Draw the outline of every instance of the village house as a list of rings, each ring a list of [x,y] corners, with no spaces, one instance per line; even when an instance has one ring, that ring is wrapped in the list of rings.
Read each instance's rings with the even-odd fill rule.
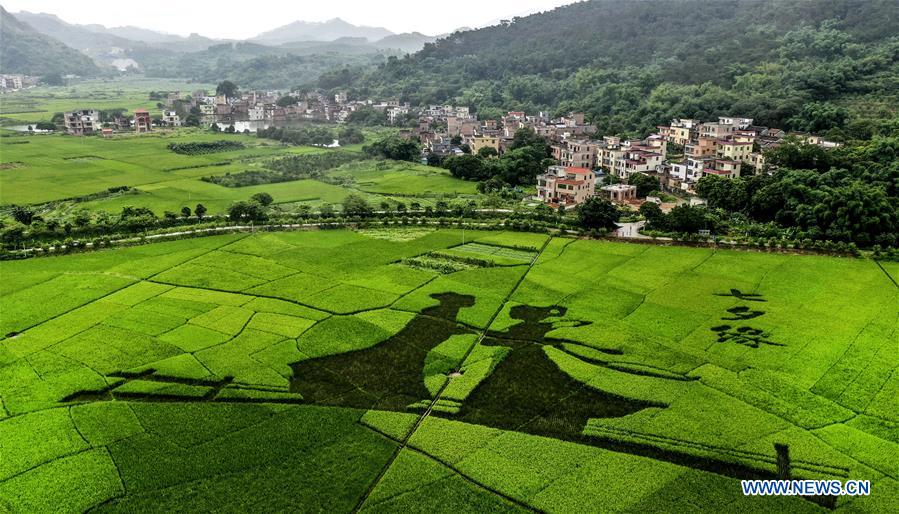
[[[698,159],[715,156],[717,148],[715,138],[705,136],[701,136],[684,145],[684,156],[689,158]]]
[[[551,146],[554,158],[559,161],[562,166],[594,169],[597,165],[598,143],[587,140],[568,140]]]
[[[750,166],[757,172],[755,173],[761,172],[764,168],[765,163],[764,154],[760,152],[751,152],[746,163]]]
[[[749,156],[752,152],[753,142],[742,142],[734,140],[716,140],[716,157],[721,158],[740,161],[749,161]]]
[[[264,118],[264,114],[265,110],[263,104],[254,104],[248,108],[247,113],[247,117],[248,121],[262,121]]]
[[[403,105],[390,106],[386,109],[386,113],[390,124],[395,124],[402,118],[409,114],[410,110],[410,105],[407,103]]]
[[[706,163],[707,167],[703,169],[703,175],[714,175],[725,178],[736,178],[740,176],[741,168],[741,163],[739,160],[719,159],[714,159]]]
[[[472,138],[470,146],[473,154],[477,154],[481,148],[494,148],[499,155],[501,149],[500,138],[495,136],[486,136],[484,137],[476,137]]]
[[[117,131],[130,131],[132,128],[132,124],[133,120],[129,117],[122,116],[118,116],[114,118],[112,124],[112,128]]]
[[[164,110],[162,118],[162,122],[165,126],[174,128],[182,126],[182,123],[180,117],[176,111],[172,110]]]
[[[658,126],[659,134],[669,142],[683,147],[698,136],[698,127],[701,121],[693,119],[676,119],[666,126]]]
[[[176,103],[182,102],[183,96],[180,91],[175,91],[177,92],[172,92],[168,93],[166,98],[164,101],[164,106],[170,109],[174,108]]]
[[[210,125],[215,122],[215,111],[216,109],[214,105],[210,103],[203,103],[198,106],[201,114],[202,123]]]
[[[475,119],[453,116],[446,118],[447,132],[450,136],[472,137],[480,127],[479,122]]]
[[[213,118],[213,122],[220,125],[229,125],[234,121],[232,113],[232,109],[231,105],[224,103],[226,104],[216,104],[214,107]]]
[[[562,207],[566,209],[574,208],[595,194],[595,174],[592,170],[585,168],[558,166],[551,166],[546,173],[537,176],[537,199],[555,208]]]
[[[0,88],[5,89],[12,90],[16,90],[23,89],[25,85],[26,81],[26,77],[23,75],[0,75]]]
[[[614,184],[610,185],[604,186],[600,189],[600,196],[604,197],[615,203],[625,203],[636,200],[637,196],[637,190],[636,186],[623,184]]]
[[[706,122],[699,125],[699,137],[710,138],[716,140],[725,139],[731,136],[735,129],[733,125],[717,122]]]
[[[90,135],[99,129],[99,111],[91,108],[82,110],[64,113],[64,123],[66,133],[72,135]]]
[[[733,135],[733,140],[739,142],[743,142],[754,143],[758,133],[754,130],[736,130]]]
[[[607,173],[626,180],[632,173],[656,173],[660,171],[666,156],[666,141],[660,137],[639,141],[621,141],[619,137],[606,136],[597,148],[597,166]]]
[[[138,109],[134,111],[134,124],[133,124],[135,132],[139,133],[143,133],[150,132],[152,128],[152,124],[150,114],[146,109]]]
[[[824,138],[820,136],[807,134],[803,139],[804,143],[819,146],[823,148],[835,148],[843,145],[840,143],[825,140]]]

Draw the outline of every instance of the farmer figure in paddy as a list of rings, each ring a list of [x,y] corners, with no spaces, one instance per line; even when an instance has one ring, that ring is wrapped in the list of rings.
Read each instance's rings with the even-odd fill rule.
[[[452,418],[462,421],[571,440],[579,439],[589,418],[618,417],[634,413],[644,408],[658,405],[648,402],[625,399],[602,392],[574,379],[558,367],[544,351],[544,344],[554,344],[559,349],[560,340],[546,340],[545,335],[553,329],[553,323],[546,318],[565,316],[565,307],[535,307],[521,305],[511,308],[511,318],[522,321],[503,332],[489,332],[482,344],[489,346],[502,346],[511,348],[509,352],[486,379],[477,386],[462,405],[461,411]]]
[[[452,293],[430,295],[439,301],[439,305],[425,309],[394,336],[370,348],[302,361],[291,365],[293,372],[290,391],[300,393],[306,401],[311,403],[384,410],[405,411],[407,406],[431,396],[423,382],[423,372],[428,352],[454,335],[472,332],[455,322],[460,308],[474,305],[474,297]]]
[[[489,331],[481,345],[510,347],[510,351],[468,397],[457,414],[433,413],[461,421],[572,440],[579,439],[588,419],[624,416],[648,407],[665,407],[651,402],[620,398],[590,387],[566,374],[545,353],[544,346],[548,344],[564,350],[560,343],[579,344],[545,337],[554,327],[548,318],[564,316],[566,309],[562,307],[535,307],[520,305],[511,308],[511,317],[521,322],[502,332]],[[453,335],[476,332],[455,322],[460,308],[474,305],[474,297],[452,293],[431,295],[441,304],[424,310],[394,336],[370,348],[298,362],[291,365],[294,373],[290,391],[299,393],[309,403],[381,410],[408,411],[409,406],[431,397],[422,378],[428,352]],[[607,363],[577,357],[595,366]]]

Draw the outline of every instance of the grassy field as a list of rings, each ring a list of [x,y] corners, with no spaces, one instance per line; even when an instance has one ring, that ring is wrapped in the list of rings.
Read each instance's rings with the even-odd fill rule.
[[[215,85],[194,83],[170,79],[152,79],[130,78],[124,79],[93,80],[80,82],[67,86],[42,86],[3,94],[0,104],[0,125],[18,125],[50,120],[54,113],[89,108],[104,110],[122,108],[131,111],[137,108],[146,108],[153,114],[161,114],[161,110],[157,106],[158,101],[149,99],[148,91],[181,91],[189,94],[198,89],[204,89],[211,92],[215,90]]]
[[[403,162],[382,162],[375,165],[367,161],[343,165],[342,167],[329,174],[335,177],[352,177],[356,188],[368,193],[388,195],[413,196],[444,194],[476,194],[476,183],[461,181],[451,176],[448,171],[435,172],[435,168],[419,164]]]
[[[266,511],[301,510],[354,511],[662,511],[825,512],[822,503],[844,512],[895,512],[899,507],[899,318],[899,291],[882,268],[870,260],[754,253],[571,240],[534,234],[465,232],[418,228],[228,235],[67,256],[0,263],[0,453],[0,510],[18,511]],[[775,476],[775,444],[789,444],[793,478],[871,479],[872,495],[813,501],[795,497],[743,497],[739,479]],[[426,255],[473,256],[460,271],[407,266],[408,260]]]
[[[58,135],[27,135],[0,138],[4,168],[0,172],[0,205],[19,204],[38,204],[102,192],[111,187],[130,186],[137,188],[126,194],[79,203],[54,206],[55,214],[64,214],[73,208],[118,213],[125,205],[148,207],[159,215],[166,211],[178,212],[183,207],[203,203],[211,214],[222,213],[232,202],[249,199],[253,194],[263,191],[270,193],[278,204],[302,203],[314,205],[340,202],[351,192],[361,193],[376,204],[390,197],[408,203],[418,197],[422,205],[433,204],[436,195],[476,194],[474,183],[454,179],[445,170],[409,163],[363,161],[346,166],[334,172],[335,177],[354,180],[345,187],[314,180],[305,180],[236,188],[230,188],[202,181],[200,177],[260,169],[273,158],[289,155],[333,151],[321,148],[288,146],[246,135],[225,135],[196,130],[184,129],[177,131],[160,131],[147,135],[121,135],[109,139]],[[178,154],[166,149],[169,143],[214,141],[223,139],[245,143],[245,149],[197,155]],[[362,148],[357,145],[340,151],[357,151]]]

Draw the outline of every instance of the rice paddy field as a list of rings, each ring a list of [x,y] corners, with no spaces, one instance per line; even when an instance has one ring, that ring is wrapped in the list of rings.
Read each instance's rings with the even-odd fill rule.
[[[149,100],[149,91],[182,91],[188,94],[199,89],[214,91],[215,85],[168,79],[134,78],[87,80],[64,86],[42,86],[4,93],[0,102],[0,125],[19,125],[51,120],[54,113],[89,108],[104,110],[121,108],[131,111],[138,108],[144,108],[150,110],[152,114],[161,114],[162,109],[157,107],[157,100]]]
[[[52,209],[61,215],[74,208],[117,213],[125,206],[148,207],[160,217],[165,211],[178,212],[183,207],[203,203],[212,215],[222,213],[234,202],[247,199],[259,192],[270,193],[278,204],[305,204],[316,206],[325,203],[339,203],[351,192],[362,194],[376,204],[382,201],[418,201],[423,205],[433,204],[437,195],[476,194],[475,185],[452,177],[445,170],[411,163],[360,161],[335,171],[334,176],[344,180],[351,176],[355,182],[342,185],[312,179],[242,187],[229,187],[202,181],[201,177],[264,169],[269,161],[282,156],[333,151],[359,151],[361,146],[335,150],[312,147],[285,146],[276,142],[247,135],[225,135],[196,130],[185,129],[138,135],[126,134],[110,138],[57,135],[23,135],[0,138],[0,205],[20,204],[41,204],[104,192],[109,188],[130,186],[136,189],[126,193],[84,202],[54,205]],[[177,154],[166,147],[172,143],[207,142],[223,140],[242,142],[245,148],[197,155]]]
[[[899,508],[899,290],[894,283],[899,267],[861,259],[756,253],[553,238],[537,234],[415,229],[236,234],[0,264],[0,510],[15,512],[134,511],[599,512],[896,512]],[[775,444],[788,445],[792,478],[870,479],[869,497],[743,497],[740,479],[774,477],[777,471]]]

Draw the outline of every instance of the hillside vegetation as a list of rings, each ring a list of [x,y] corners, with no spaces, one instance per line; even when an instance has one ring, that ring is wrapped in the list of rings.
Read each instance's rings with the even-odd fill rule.
[[[851,110],[814,129],[842,128],[852,117],[881,118],[894,114],[899,55],[899,21],[895,1],[810,0],[787,2],[772,0],[719,0],[649,0],[645,1],[593,0],[471,31],[459,32],[427,46],[415,55],[390,60],[375,70],[347,70],[338,88],[350,88],[357,96],[396,97],[416,103],[458,102],[473,104],[486,118],[507,110],[583,110],[598,123],[602,132],[645,131],[677,115],[706,118],[719,114],[740,113],[764,125],[801,129],[829,110]],[[811,101],[816,109],[803,109]]]
[[[226,79],[239,84],[243,87],[260,88],[276,87],[289,88],[301,83],[314,82],[324,72],[338,65],[369,66],[384,62],[386,55],[395,55],[399,52],[378,49],[371,46],[334,43],[324,43],[307,48],[274,47],[251,43],[242,42],[217,44],[199,52],[172,52],[149,48],[132,51],[130,55],[140,63],[148,76],[157,77],[180,78],[204,82],[216,82]]]
[[[85,76],[94,76],[100,71],[97,65],[88,57],[58,41],[36,31],[28,25],[19,21],[0,6],[0,31],[3,35],[0,39],[0,69],[5,73],[20,73],[30,75],[42,75],[51,73],[70,74]]]

